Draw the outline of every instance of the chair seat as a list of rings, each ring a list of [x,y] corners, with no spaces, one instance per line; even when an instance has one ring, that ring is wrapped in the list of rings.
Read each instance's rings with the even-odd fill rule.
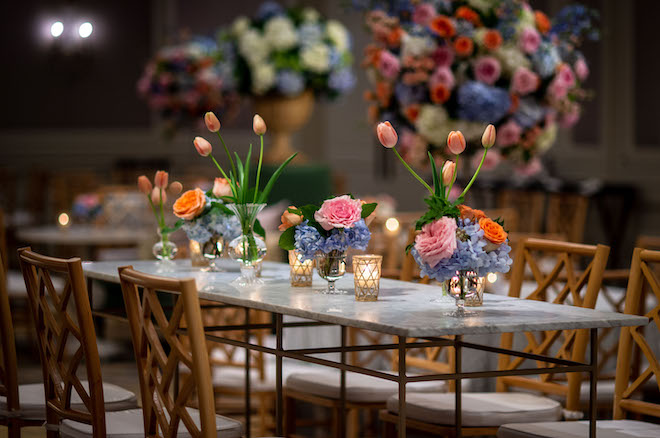
[[[19,398],[22,418],[30,420],[45,420],[46,416],[44,387],[43,383],[37,383],[33,384],[25,384],[19,386]],[[107,411],[117,411],[131,409],[137,407],[137,399],[135,394],[114,384],[104,383],[103,388],[105,407]],[[72,390],[71,402],[74,409],[83,410],[84,406],[77,392]],[[6,400],[5,396],[0,396],[0,415],[7,410]],[[88,381],[81,381],[85,388],[88,389]]]
[[[141,409],[132,409],[123,411],[106,413],[106,437],[134,438],[145,438],[143,413]],[[242,436],[243,428],[240,422],[222,416],[216,415],[216,428],[218,433],[218,437],[227,438],[239,438]],[[60,433],[62,437],[78,438],[86,438],[92,436],[92,426],[87,424],[77,422],[70,420],[64,420],[60,428]],[[198,410],[191,408],[186,408],[190,414],[192,419],[199,428],[201,423]],[[180,422],[178,437],[191,437],[184,425]]]
[[[358,373],[346,372],[346,401],[361,403],[384,403],[394,394],[398,393],[398,383]],[[303,373],[293,373],[287,378],[285,388],[309,394],[335,399],[340,398],[340,370],[326,369],[326,370]],[[439,392],[446,391],[447,386],[445,382],[439,381],[431,381],[427,382],[415,382],[407,384],[407,392]],[[384,371],[388,373],[395,374],[390,371]]]
[[[583,438],[589,435],[589,421],[578,421],[576,422],[549,422],[506,424],[500,427],[497,433],[497,438]],[[635,437],[650,438],[660,437],[660,425],[638,421],[626,420],[597,421],[597,436],[600,438],[631,438]]]
[[[551,399],[523,393],[462,393],[462,425],[469,427],[496,427],[506,423],[528,422],[531,417],[542,421],[556,421],[561,419],[561,404]],[[455,425],[455,393],[406,393],[406,417],[432,424],[447,425]],[[387,400],[387,408],[390,412],[398,413],[398,394]]]
[[[212,380],[214,388],[228,388],[241,391],[244,387],[245,372],[244,368],[221,366],[217,366],[213,368]],[[251,369],[251,390],[264,392],[276,390],[276,366],[274,362],[269,361],[265,361],[264,367],[265,375],[263,381],[257,369]],[[294,373],[304,373],[314,371],[323,367],[307,364],[301,364],[300,361],[288,361],[284,360],[282,368],[282,376],[283,382],[286,382],[288,376]]]

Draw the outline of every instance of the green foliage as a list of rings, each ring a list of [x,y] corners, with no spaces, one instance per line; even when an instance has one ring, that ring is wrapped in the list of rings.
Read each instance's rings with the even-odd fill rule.
[[[183,219],[179,219],[172,227],[165,227],[161,229],[161,233],[164,234],[170,234],[180,229],[181,227],[185,222]]]
[[[428,205],[429,209],[416,223],[416,229],[421,230],[422,226],[432,222],[444,216],[456,218],[460,217],[460,212],[457,206],[463,201],[462,197],[452,203],[443,197],[442,196],[432,195],[424,200],[427,205]]]
[[[281,234],[279,241],[279,245],[282,249],[287,250],[293,250],[295,243],[295,227],[290,227]]]
[[[256,219],[254,224],[253,229],[254,233],[255,233],[265,239],[266,238],[266,234],[265,230],[258,219]]]
[[[366,218],[374,212],[377,206],[377,203],[370,203],[366,204],[363,204],[362,207],[361,218]]]

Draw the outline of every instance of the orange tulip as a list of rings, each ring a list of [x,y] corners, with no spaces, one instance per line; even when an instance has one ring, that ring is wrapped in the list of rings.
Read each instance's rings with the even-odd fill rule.
[[[152,190],[153,186],[151,182],[145,175],[142,175],[138,177],[138,181],[137,182],[139,191],[146,195],[150,195]]]
[[[253,120],[253,131],[258,135],[263,135],[266,133],[267,129],[265,122],[262,117],[257,114],[255,114]]]
[[[461,131],[451,131],[448,136],[447,143],[449,149],[451,153],[457,155],[461,153],[465,150],[466,146],[466,141],[464,136]]]
[[[207,128],[212,132],[218,132],[221,126],[219,121],[215,114],[212,112],[207,112],[205,115],[204,120]]]
[[[205,139],[201,137],[195,137],[194,141],[193,142],[195,147],[197,151],[201,156],[205,157],[211,154],[212,150],[212,145]]]
[[[168,183],[168,178],[169,176],[167,172],[160,170],[156,172],[154,180],[155,186],[160,189],[164,189],[167,187]]]
[[[489,124],[485,130],[482,136],[482,143],[483,147],[487,149],[491,147],[495,144],[496,138],[496,130],[494,126],[495,125]]]
[[[393,127],[389,121],[378,123],[377,130],[377,135],[379,140],[384,147],[389,148],[393,148],[397,144],[398,138],[396,131]]]
[[[447,186],[452,182],[454,176],[455,168],[455,163],[452,161],[446,161],[443,166],[442,171],[442,176],[443,184]]]

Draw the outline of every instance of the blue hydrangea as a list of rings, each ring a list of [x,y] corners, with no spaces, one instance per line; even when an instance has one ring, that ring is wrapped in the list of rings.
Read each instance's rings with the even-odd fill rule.
[[[279,91],[285,95],[291,96],[296,95],[302,92],[305,86],[305,82],[303,76],[296,72],[289,70],[283,70],[277,74],[277,87]]]
[[[476,271],[478,275],[483,276],[491,272],[499,272],[504,273],[508,272],[512,261],[509,255],[511,248],[505,242],[496,249],[486,253],[485,248],[488,243],[478,223],[473,223],[468,219],[458,221],[457,233],[466,235],[468,237],[465,241],[457,238],[457,248],[450,258],[442,260],[436,267],[431,267],[422,261],[421,256],[413,246],[411,253],[420,268],[421,275],[440,281],[448,280],[455,275],[457,271],[464,270]]]
[[[294,235],[295,242],[294,247],[304,260],[313,259],[315,254],[320,250],[324,240],[316,228],[308,225],[308,221],[305,221],[296,227]]]
[[[397,82],[395,86],[394,93],[397,99],[402,106],[406,106],[424,101],[427,91],[425,86],[409,86],[401,82]]]
[[[205,242],[209,240],[213,234],[221,234],[226,241],[230,241],[237,237],[242,233],[239,220],[233,215],[229,215],[217,210],[209,210],[215,201],[207,197],[206,213],[191,221],[186,221],[182,227],[189,239],[201,242]]]
[[[518,109],[512,116],[516,123],[527,130],[532,127],[545,118],[546,110],[537,103],[535,99],[531,98],[526,98],[521,100]]]
[[[266,20],[274,16],[281,15],[285,12],[282,6],[278,3],[274,1],[267,1],[262,3],[257,11],[256,17],[260,20]]]
[[[313,45],[321,41],[323,37],[323,32],[321,26],[317,23],[306,23],[301,25],[298,31],[300,44],[304,47]]]
[[[345,92],[351,89],[355,86],[356,79],[352,71],[347,68],[334,71],[329,75],[328,84],[330,88],[337,91],[341,93]]]
[[[532,54],[531,58],[535,69],[544,80],[554,75],[557,67],[561,60],[556,46],[549,42],[545,41],[539,45],[539,47],[536,52]]]
[[[328,237],[323,237],[316,228],[309,226],[307,220],[297,226],[294,235],[295,242],[294,247],[301,255],[304,260],[312,259],[317,252],[328,253],[335,250],[340,251],[345,251],[350,248],[361,250],[366,250],[371,234],[363,218],[362,219],[351,228],[341,229],[333,229]]]
[[[559,36],[568,39],[579,39],[585,36],[590,39],[595,40],[599,38],[599,31],[594,25],[594,21],[599,18],[597,11],[588,8],[583,5],[576,4],[567,6],[561,9],[554,19],[551,34]]]
[[[459,107],[458,112],[459,118],[474,121],[478,121],[488,123],[497,123],[507,114],[511,105],[511,100],[508,91],[501,88],[489,86],[483,83],[475,81],[469,81],[461,85],[458,90],[457,97]]]

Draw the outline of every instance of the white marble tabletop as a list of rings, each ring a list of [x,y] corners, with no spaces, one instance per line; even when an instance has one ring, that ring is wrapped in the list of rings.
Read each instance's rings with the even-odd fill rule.
[[[439,303],[431,302],[441,296],[441,289],[436,286],[382,279],[379,299],[375,302],[359,302],[354,299],[353,276],[348,274],[337,282],[338,289],[347,290],[347,295],[326,295],[318,292],[325,288],[325,281],[315,276],[313,287],[301,288],[290,287],[288,264],[265,262],[263,268],[264,285],[251,288],[236,288],[231,283],[238,275],[238,265],[230,260],[224,261],[228,272],[208,273],[191,267],[189,260],[182,260],[165,269],[157,261],[83,262],[84,273],[90,278],[119,283],[117,267],[131,265],[137,270],[152,274],[181,278],[195,278],[201,298],[214,301],[330,323],[371,330],[387,334],[412,337],[421,337],[533,331],[648,325],[647,318],[575,307],[487,294],[482,307],[469,308],[470,315],[463,317],[449,316],[455,308],[451,299]]]

